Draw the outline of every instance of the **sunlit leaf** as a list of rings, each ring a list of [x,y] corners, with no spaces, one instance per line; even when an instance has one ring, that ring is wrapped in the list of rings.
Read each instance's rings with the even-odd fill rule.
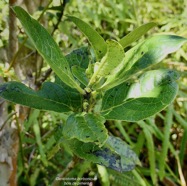
[[[137,83],[134,83],[131,85],[124,83],[114,88],[107,91],[104,96],[101,110],[103,116],[107,119],[111,119],[131,121],[137,121],[148,117],[160,111],[172,102],[175,97],[177,93],[178,87],[175,81],[178,77],[177,73],[170,70],[156,70],[152,71],[149,71],[142,75]]]
[[[98,82],[97,81],[101,79],[99,78],[105,78],[109,75],[116,73],[116,71],[118,71],[121,69],[116,69],[120,63],[124,60],[125,56],[125,54],[123,48],[117,41],[111,40],[107,40],[107,52],[105,56],[101,59],[101,62],[95,64],[95,68],[93,76],[92,75],[91,79],[89,83],[89,86],[93,86],[91,85],[97,86],[96,83],[98,84]]]
[[[152,28],[156,26],[157,24],[153,22],[152,22],[142,25],[131,32],[122,38],[119,42],[123,47],[124,48],[125,48],[135,41],[137,40],[146,33]]]
[[[122,62],[125,57],[125,54],[123,48],[117,41],[111,40],[107,40],[107,52],[105,56],[102,59],[98,68],[97,73],[98,76],[104,76],[112,74],[116,67]]]
[[[152,37],[137,45],[131,49],[127,52],[126,51],[125,59],[120,67],[120,71],[113,75],[109,76],[107,80],[101,88],[101,89],[106,90],[107,90],[124,82],[131,77],[137,73],[140,72],[148,67],[157,63],[164,59],[167,55],[175,51],[180,48],[182,44],[184,44],[187,40],[187,39],[179,36],[171,35],[159,35]]]

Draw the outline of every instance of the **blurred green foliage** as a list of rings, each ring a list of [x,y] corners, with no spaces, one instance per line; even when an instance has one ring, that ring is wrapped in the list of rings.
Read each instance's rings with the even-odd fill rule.
[[[186,164],[187,160],[187,116],[187,71],[186,56],[187,47],[183,46],[176,54],[172,54],[169,58],[165,60],[162,66],[177,69],[181,75],[179,82],[179,92],[176,100],[172,105],[160,113],[151,118],[141,122],[136,123],[120,122],[112,122],[107,125],[108,130],[113,134],[120,137],[130,144],[138,155],[143,165],[132,172],[120,174],[105,168],[102,171],[100,167],[86,162],[80,162],[65,176],[70,177],[85,177],[96,178],[93,185],[112,186],[129,185],[140,185],[144,186],[155,185],[180,185],[184,186],[184,179],[187,178],[187,168]],[[148,1],[142,0],[130,0],[126,1],[116,0],[69,0],[66,5],[64,15],[73,15],[78,17],[89,23],[106,39],[111,38],[119,39],[142,24],[153,21],[158,23],[158,26],[148,33],[168,33],[177,34],[187,38],[187,1],[183,0],[152,0]],[[50,185],[53,181],[65,168],[72,158],[72,154],[66,149],[55,145],[54,133],[56,133],[67,118],[67,115],[50,112],[44,112],[36,110],[30,110],[29,115],[23,126],[21,133],[20,150],[18,162],[18,185]],[[78,29],[64,16],[54,33],[55,40],[66,54],[75,49],[87,44],[86,39]],[[2,0],[0,4],[0,52],[7,48],[8,40],[8,1]],[[53,0],[49,7],[45,12],[43,20],[45,20],[45,26],[51,34],[54,25],[58,22],[61,10],[61,0]],[[5,76],[14,80],[15,76],[7,74],[3,75],[6,69],[4,58],[0,58],[0,70],[1,76]],[[37,7],[33,16],[39,17],[44,7]],[[19,30],[19,37],[25,37],[23,33]],[[25,56],[33,50],[29,48]],[[41,71],[45,71],[47,67],[43,66]]]

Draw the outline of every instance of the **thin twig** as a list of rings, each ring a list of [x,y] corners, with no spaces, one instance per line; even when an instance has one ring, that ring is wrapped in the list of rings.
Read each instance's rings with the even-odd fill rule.
[[[58,30],[58,27],[64,14],[65,7],[68,1],[67,0],[63,0],[63,3],[61,4],[62,8],[59,16],[58,19],[57,23],[55,24],[52,32],[51,33],[52,36],[57,28]]]
[[[42,74],[40,79],[36,82],[36,86],[39,87],[40,87],[43,82],[48,78],[52,71],[52,69],[50,68]]]

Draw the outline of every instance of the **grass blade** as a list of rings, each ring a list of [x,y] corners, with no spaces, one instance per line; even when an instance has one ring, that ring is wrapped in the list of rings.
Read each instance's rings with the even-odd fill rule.
[[[42,143],[40,130],[38,122],[35,122],[33,126],[33,130],[35,134],[37,145],[38,143],[39,153],[40,151],[41,160],[46,167],[48,163],[46,157],[46,156],[44,152],[43,145]]]
[[[167,153],[169,148],[170,134],[171,129],[173,121],[173,116],[172,112],[173,108],[172,109],[173,105],[171,104],[167,109],[167,111],[165,119],[164,135],[163,137],[162,150],[160,155],[159,164],[159,174],[161,181],[165,176],[165,164],[167,157]]]
[[[155,147],[153,142],[153,138],[151,133],[147,128],[146,123],[144,121],[140,121],[137,123],[141,126],[139,127],[142,127],[143,131],[144,132],[147,143],[148,155],[150,167],[150,173],[153,184],[153,185],[157,185],[157,179],[156,166],[155,161],[156,163],[155,154]]]

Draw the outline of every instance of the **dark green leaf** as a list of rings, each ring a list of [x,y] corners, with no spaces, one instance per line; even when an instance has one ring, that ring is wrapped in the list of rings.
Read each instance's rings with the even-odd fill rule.
[[[135,41],[137,40],[146,33],[152,28],[156,26],[157,24],[153,22],[152,22],[142,25],[131,32],[122,38],[119,42],[123,47],[124,48],[125,48]]]
[[[13,9],[23,26],[25,30],[25,31],[33,43],[36,49],[59,77],[62,81],[63,81],[68,85],[77,89],[80,93],[84,94],[84,92],[76,82],[74,79],[72,74],[68,63],[66,59],[63,55],[60,49],[51,36],[45,29],[43,26],[42,26],[34,19],[23,9],[21,7],[15,6]]]
[[[108,136],[107,133],[107,131],[104,125],[105,120],[102,116],[96,115],[90,113],[86,114],[84,113],[82,114],[76,114],[70,115],[66,122],[63,129],[63,133],[66,138],[71,139],[75,138],[81,141],[86,142],[93,142],[101,146],[104,144]]]
[[[152,71],[148,71],[140,77],[139,82],[135,83],[130,86],[124,83],[112,89],[107,91],[103,98],[103,102],[101,111],[103,116],[107,119],[111,119],[131,121],[137,121],[148,117],[160,111],[172,102],[175,97],[177,93],[178,87],[175,81],[178,77],[177,73],[170,70],[156,70]]]
[[[88,47],[84,47],[77,49],[73,51],[69,54],[66,57],[67,60],[71,68],[73,66],[78,66],[84,69],[88,69],[87,68],[89,64],[90,59]]]
[[[88,39],[91,44],[92,45],[96,55],[99,58],[97,59],[101,59],[105,54],[107,50],[106,42],[104,40],[98,33],[98,32],[89,25],[80,19],[76,17],[72,16],[68,16],[69,19],[76,24],[76,25],[85,35]]]
[[[127,82],[123,83],[107,91],[106,92],[104,95],[102,102],[102,110],[106,110],[117,105],[119,105],[126,99],[128,91],[129,91],[130,83],[125,83]]]
[[[57,84],[49,82],[44,83],[40,91],[35,92],[35,91],[29,88],[23,84],[18,82],[7,82],[9,83],[2,84],[0,87],[0,96],[12,102],[26,106],[38,109],[45,110],[49,110],[59,112],[67,112],[71,111],[78,110],[81,108],[82,102],[82,98],[78,92],[75,93],[65,89]]]

